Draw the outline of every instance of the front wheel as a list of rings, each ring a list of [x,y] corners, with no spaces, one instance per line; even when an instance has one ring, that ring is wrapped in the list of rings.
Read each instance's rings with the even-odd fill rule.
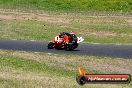
[[[48,45],[48,49],[53,49],[54,47],[53,48],[53,43],[51,41]]]

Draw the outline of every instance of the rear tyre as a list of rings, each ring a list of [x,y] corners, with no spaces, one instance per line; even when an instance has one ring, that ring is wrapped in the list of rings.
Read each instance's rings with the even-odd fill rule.
[[[53,49],[54,47],[53,48],[53,43],[51,41],[48,45],[48,49]]]
[[[78,46],[78,44],[74,43],[75,44],[70,44],[66,45],[66,49],[64,50],[68,51],[71,51],[77,48]]]
[[[74,48],[72,49],[76,49],[78,46],[78,44],[77,43],[73,44]]]
[[[73,44],[69,44],[67,46],[66,44],[66,49],[64,50],[69,51],[75,50],[74,49],[74,48]]]

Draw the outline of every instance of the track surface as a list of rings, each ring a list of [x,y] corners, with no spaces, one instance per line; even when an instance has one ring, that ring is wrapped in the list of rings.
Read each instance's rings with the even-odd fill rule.
[[[47,49],[47,46],[48,42],[31,41],[21,40],[0,40],[0,49],[13,50],[28,51],[40,52],[53,53],[60,53],[71,54],[86,55],[101,56],[117,57],[118,58],[126,58],[131,59],[132,57],[132,45],[121,45],[105,44],[80,44],[78,48],[76,50],[72,51],[59,50],[51,49],[52,50]]]

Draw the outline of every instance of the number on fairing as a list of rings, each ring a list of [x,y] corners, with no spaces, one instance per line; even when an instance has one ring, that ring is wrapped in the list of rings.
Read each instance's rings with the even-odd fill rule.
[[[56,39],[54,40],[59,42],[59,36],[56,36],[55,38]]]

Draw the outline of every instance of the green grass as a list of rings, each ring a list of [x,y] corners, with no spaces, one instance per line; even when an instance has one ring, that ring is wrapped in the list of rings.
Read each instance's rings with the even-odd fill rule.
[[[0,58],[0,62],[1,66],[0,64],[1,68],[0,66],[1,69],[9,67],[12,68],[19,70],[25,71],[29,72],[28,71],[30,72],[43,73],[41,72],[46,73],[52,75],[59,76],[57,77],[61,76],[60,77],[64,76],[65,78],[65,76],[70,77],[74,77],[75,76],[74,73],[73,73],[69,71],[63,71],[63,69],[59,68],[61,69],[57,69],[53,67],[50,67],[44,64],[42,64],[33,60],[24,59],[20,58],[13,57],[9,56],[11,57],[6,56],[8,57],[4,56],[1,56]]]
[[[132,8],[132,1],[130,0],[106,0],[108,1],[102,0],[8,0],[4,1],[6,0],[1,0],[0,2],[0,6],[3,8],[8,8],[19,9],[17,8],[22,9],[36,9],[52,11],[65,11],[70,12],[68,11],[73,12],[84,11],[115,11],[119,12],[120,11],[127,12],[131,12]]]
[[[108,12],[112,13],[113,12],[121,13],[132,12],[132,0],[107,0],[109,1],[101,0],[0,0],[0,8],[5,10],[9,9],[0,13],[0,39],[9,39],[28,40],[32,40],[51,41],[56,33],[65,31],[68,32],[73,31],[84,38],[86,43],[102,43],[131,44],[132,42],[131,18],[127,16],[123,17],[123,16],[116,17],[108,16],[104,17],[87,15],[87,12],[91,12],[95,13],[102,12]],[[106,73],[104,74],[117,73],[115,74],[126,72],[128,71],[132,75],[132,63],[131,59],[119,58],[100,57],[92,56],[65,55],[38,53],[27,52],[9,51],[4,51],[0,50],[0,87],[3,88],[43,88],[49,87],[62,88],[79,88],[80,86],[75,82],[76,71],[77,67],[81,65],[86,68],[87,73],[92,74],[99,74]],[[115,85],[117,84],[99,84],[97,85],[93,84],[82,86],[82,88],[132,88],[132,82],[129,84],[124,84],[126,85],[121,84]],[[12,12],[7,12],[15,9],[18,10],[28,10],[26,11],[32,10],[36,12],[25,14],[27,13]],[[45,14],[45,12],[41,14],[41,10],[50,12]],[[66,12],[70,12],[70,14],[63,14]],[[55,13],[59,12],[60,14]],[[38,10],[38,12],[35,11]],[[104,14],[107,15],[109,14]]]
[[[19,51],[10,51],[0,50],[0,87],[3,88],[12,88],[16,87],[23,88],[34,88],[39,87],[37,88],[44,87],[54,87],[58,88],[62,87],[67,88],[71,87],[73,88],[77,88],[81,87],[76,83],[76,73],[77,67],[81,65],[81,66],[85,67],[86,70],[88,74],[100,74],[104,73],[106,74],[115,73],[120,73],[120,69],[126,69],[126,71],[129,70],[131,71],[131,64],[132,62],[130,58],[130,60],[124,59],[103,57],[87,56],[69,55],[61,54],[63,55],[55,54],[38,53]],[[116,84],[93,84],[81,86],[83,88],[107,88],[105,87],[112,88],[131,88],[131,83],[129,84]],[[104,66],[109,67],[105,70],[103,70],[103,69]],[[110,70],[111,67],[113,67],[114,68]],[[115,69],[118,68],[118,70]]]
[[[110,11],[110,13],[118,11],[117,12],[117,14],[121,12],[119,11],[128,12],[126,11],[131,12],[132,7],[131,2],[132,4],[132,1],[128,0],[123,1],[121,0],[115,0],[111,1],[111,0],[106,1],[102,0],[50,0],[1,0],[0,3],[0,7],[4,11],[1,11],[0,18],[1,18],[0,23],[0,39],[7,39],[28,40],[34,40],[47,41],[51,41],[54,37],[56,33],[63,32],[68,32],[73,31],[78,34],[77,35],[81,36],[85,39],[84,42],[87,43],[104,43],[111,44],[109,43],[116,44],[131,44],[132,42],[131,17],[127,16],[106,16],[102,17],[97,15],[97,16],[89,15],[88,16],[85,12],[89,11],[94,13],[95,11],[95,14],[99,12],[106,11]],[[15,12],[15,10],[12,14],[12,10],[14,10],[14,9],[22,11],[19,9],[24,9],[24,12],[27,8],[27,15],[25,15],[26,13]],[[66,12],[71,12],[68,14],[63,14]],[[83,13],[79,14],[81,10],[82,12]],[[31,13],[30,10],[34,10]],[[7,9],[3,9],[4,8],[8,8],[8,11]],[[106,14],[104,15],[108,15],[110,14]],[[49,12],[44,12],[47,11]]]
[[[0,26],[1,30],[0,28],[1,33],[0,34],[4,36],[1,36],[1,39],[11,39],[26,40],[36,40],[51,41],[53,39],[56,34],[57,33],[69,30],[67,28],[63,28],[57,27],[58,26],[51,23],[44,22],[30,21],[21,21],[17,20],[15,21],[7,21],[9,22],[5,21],[5,22],[2,21],[0,25],[2,26]]]
[[[132,42],[132,33],[131,26],[128,24],[132,24],[127,21],[131,19],[129,17],[123,18],[125,17],[95,17],[91,17],[84,15],[80,15],[76,16],[72,15],[66,15],[66,16],[62,14],[63,15],[54,15],[46,14],[49,16],[46,18],[45,16],[41,16],[37,15],[33,16],[31,15],[32,13],[27,16],[27,15],[25,16],[23,12],[23,14],[16,13],[16,17],[20,17],[19,18],[23,16],[28,17],[26,18],[31,17],[29,20],[24,20],[24,18],[20,19],[16,18],[16,20],[10,19],[12,20],[6,20],[2,19],[0,22],[0,38],[3,39],[8,39],[27,40],[34,40],[47,41],[51,41],[54,37],[56,33],[63,32],[68,32],[73,31],[78,35],[76,36],[81,36],[85,39],[84,42],[87,43],[104,43],[123,44],[131,44]],[[4,16],[14,16],[14,14],[7,14]],[[40,20],[39,17],[42,17],[41,21],[37,21]],[[44,20],[46,19],[50,19],[48,20]]]
[[[24,88],[22,87],[26,88],[43,87],[59,87],[59,86],[58,84],[62,82],[60,81],[65,81],[74,80],[76,75],[72,72],[68,70],[64,70],[63,68],[57,68],[49,66],[48,66],[44,63],[40,63],[34,60],[28,59],[7,55],[6,56],[2,55],[0,57],[0,68],[1,74],[0,72],[0,87],[3,88],[17,88],[15,87]],[[66,88],[68,87],[64,85],[67,85],[67,83],[62,83],[64,84],[60,84],[60,88],[62,86],[64,86]],[[10,53],[8,52],[7,52],[8,54]],[[3,76],[1,76],[1,75],[5,75]],[[51,84],[49,83],[52,82]],[[73,86],[72,83],[71,85]]]

